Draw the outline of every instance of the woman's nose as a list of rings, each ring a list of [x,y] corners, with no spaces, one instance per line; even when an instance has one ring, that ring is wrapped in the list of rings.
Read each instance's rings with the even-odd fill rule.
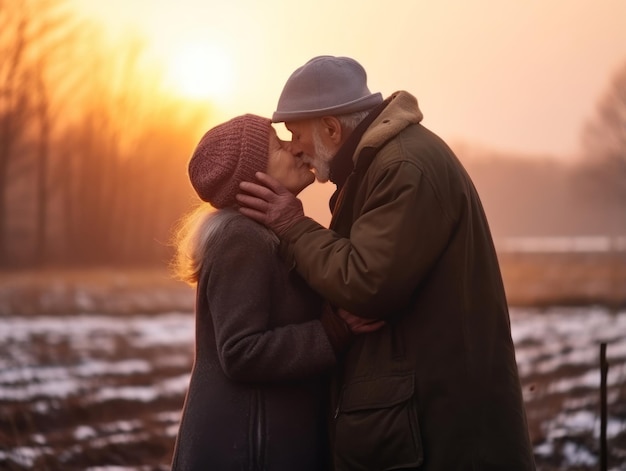
[[[288,152],[294,155],[295,155],[293,148],[292,142],[283,140],[281,140],[281,147]]]

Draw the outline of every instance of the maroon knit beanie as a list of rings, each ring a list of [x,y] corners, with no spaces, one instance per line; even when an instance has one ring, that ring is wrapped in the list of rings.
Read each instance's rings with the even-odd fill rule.
[[[271,120],[251,114],[246,114],[232,119],[207,131],[198,144],[190,160],[188,170],[191,183],[200,198],[218,209],[236,205],[235,195],[239,192],[239,183],[243,181],[253,181],[256,171],[265,171],[268,165],[269,139],[271,128]]]

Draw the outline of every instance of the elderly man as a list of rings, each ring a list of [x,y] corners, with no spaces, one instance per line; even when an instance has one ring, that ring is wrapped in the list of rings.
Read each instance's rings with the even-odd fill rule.
[[[369,93],[364,67],[349,57],[318,56],[296,70],[285,84],[272,120],[284,123],[292,135],[292,152],[300,154],[314,168],[319,181],[332,180],[338,187],[331,200],[332,219],[329,230],[304,215],[300,201],[265,174],[256,174],[261,184],[241,183],[241,212],[273,229],[281,240],[282,256],[320,293],[337,307],[374,320],[386,320],[385,328],[354,339],[333,379],[331,434],[335,470],[491,470],[524,471],[535,469],[510,329],[508,309],[500,271],[487,220],[472,181],[453,152],[440,138],[420,124],[423,116],[413,95],[401,90],[384,100],[379,93]]]

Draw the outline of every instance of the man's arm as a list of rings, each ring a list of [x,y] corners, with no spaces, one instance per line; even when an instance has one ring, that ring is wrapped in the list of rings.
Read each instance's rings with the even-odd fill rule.
[[[281,239],[287,255],[287,263],[293,263],[306,281],[333,304],[364,317],[379,318],[392,313],[407,303],[414,290],[428,273],[446,246],[453,228],[453,222],[447,217],[433,188],[414,164],[404,161],[393,164],[378,172],[359,213],[352,224],[348,239],[304,216],[298,199],[279,188],[278,182],[271,182],[271,189],[248,183],[242,183],[241,188],[253,196],[238,199],[243,206],[252,203],[251,210],[241,207],[243,213],[275,230]],[[269,180],[262,175],[258,175],[261,182]]]

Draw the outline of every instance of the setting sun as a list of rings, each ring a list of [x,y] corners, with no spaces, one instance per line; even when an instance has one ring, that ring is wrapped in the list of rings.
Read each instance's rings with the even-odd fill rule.
[[[199,43],[185,44],[172,51],[172,56],[166,66],[166,83],[176,93],[192,99],[210,99],[216,101],[221,101],[230,94],[233,78],[232,62],[226,51],[217,45]]]

